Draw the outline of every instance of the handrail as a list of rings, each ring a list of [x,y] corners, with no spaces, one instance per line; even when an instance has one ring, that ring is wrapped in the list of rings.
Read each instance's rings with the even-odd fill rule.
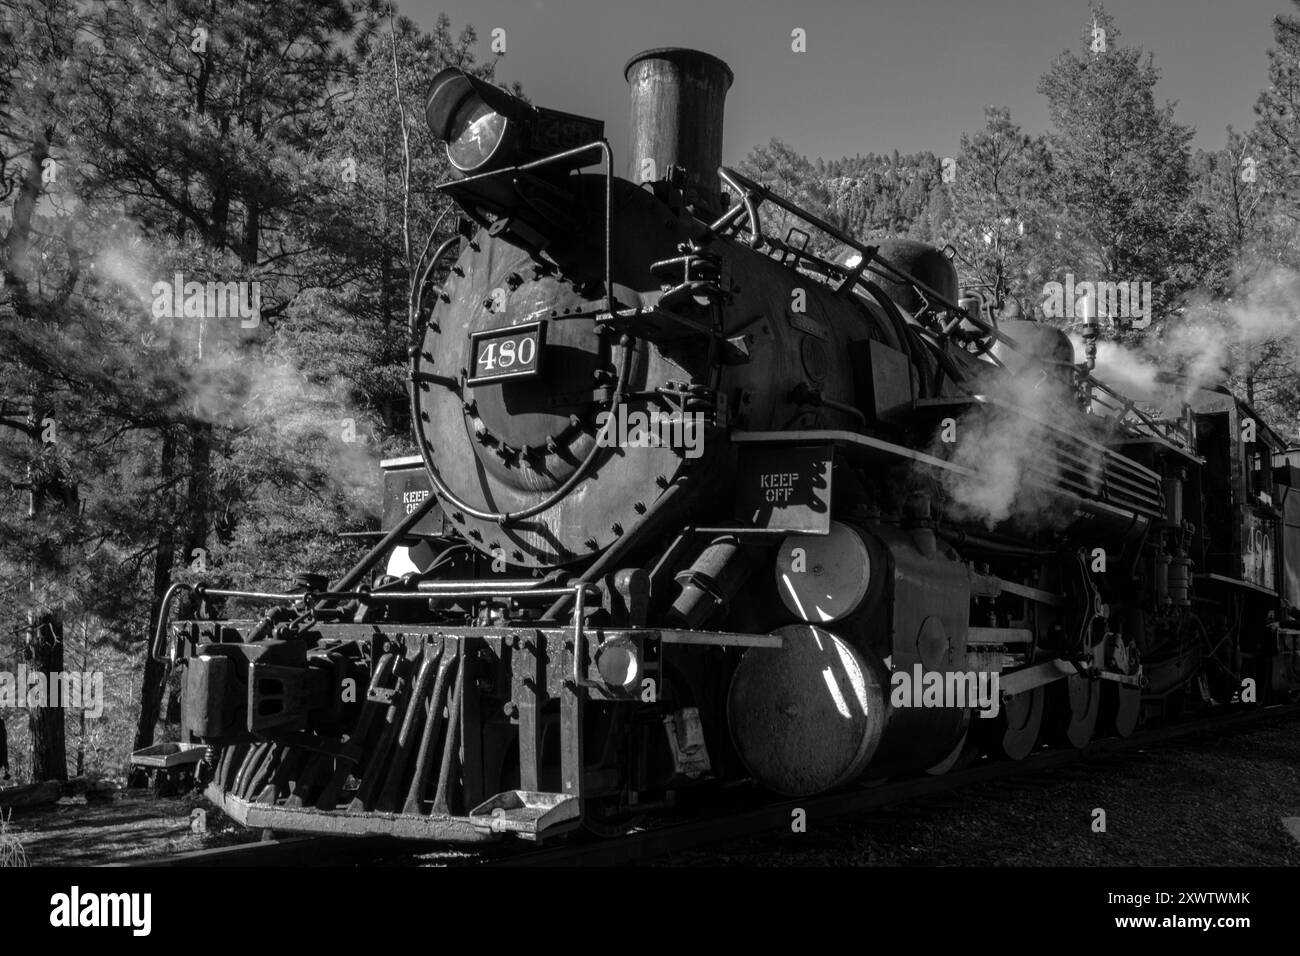
[[[334,591],[272,592],[209,588],[199,585],[193,587],[194,592],[201,597],[221,598],[272,603],[290,604],[323,600],[357,600],[363,603],[412,600],[426,601],[453,598],[482,597],[554,597],[571,595],[574,591],[574,585],[544,586],[542,580],[489,580],[477,580],[421,582],[415,591],[389,591],[367,590]],[[596,588],[591,584],[582,584],[589,589]]]
[[[742,197],[747,216],[753,216],[751,231],[759,230],[757,234],[761,240],[761,225],[757,224],[757,208],[753,203],[753,196],[757,195],[764,201],[768,201],[803,220],[829,236],[857,251],[864,258],[857,268],[861,270],[867,269],[885,278],[891,278],[911,285],[927,300],[941,304],[960,318],[968,320],[982,330],[1010,347],[1020,351],[1018,343],[995,326],[972,314],[919,279],[879,256],[878,247],[867,245],[837,227],[730,168],[724,166],[719,168],[720,177]],[[731,222],[725,213],[714,225],[725,225]]]
[[[752,238],[750,244],[756,248],[762,244],[762,231],[754,198],[769,201],[859,253],[863,260],[849,271],[845,280],[867,285],[861,277],[867,271],[908,284],[931,303],[937,302],[954,315],[949,323],[936,334],[941,343],[962,320],[969,321],[987,335],[1021,354],[1047,372],[1047,366],[1022,348],[1016,340],[979,316],[961,307],[919,279],[879,256],[878,247],[865,244],[834,225],[807,211],[733,169],[724,166],[719,168],[719,176],[741,197],[742,203],[730,209],[709,226],[716,231],[729,226],[738,228],[737,220],[743,215],[747,217]],[[1175,445],[1174,437],[1134,405],[1133,401],[1087,372],[1081,372],[1079,380],[1081,384],[1098,389],[1120,400],[1125,408],[1117,422]],[[1005,364],[985,348],[984,354],[996,364],[1005,368]],[[1126,420],[1129,413],[1137,419],[1136,423]]]
[[[162,650],[169,621],[168,607],[177,590],[188,590],[203,598],[223,598],[284,604],[307,603],[322,600],[340,600],[355,599],[363,602],[416,601],[486,598],[533,598],[550,599],[571,597],[576,599],[575,618],[575,649],[583,639],[582,618],[585,613],[587,596],[600,593],[598,585],[581,581],[561,586],[541,586],[545,582],[538,580],[466,580],[422,582],[416,591],[386,592],[365,591],[275,592],[209,588],[203,585],[173,584],[166,593],[162,603],[150,653],[156,660],[163,660]]]
[[[194,590],[190,585],[178,582],[172,584],[165,593],[159,608],[153,641],[150,648],[150,657],[155,660],[163,661],[162,646],[166,637],[166,628],[169,621],[169,609],[172,599],[178,590]]]

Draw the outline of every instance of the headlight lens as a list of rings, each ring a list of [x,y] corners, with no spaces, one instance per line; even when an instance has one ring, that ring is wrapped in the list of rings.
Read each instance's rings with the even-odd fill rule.
[[[496,112],[479,98],[471,95],[467,97],[457,109],[449,128],[447,139],[447,156],[455,167],[463,172],[472,172],[488,162],[503,141],[507,125],[506,117]]]
[[[630,689],[639,679],[641,668],[637,645],[626,638],[614,638],[601,645],[597,652],[596,665],[603,681],[612,687]]]

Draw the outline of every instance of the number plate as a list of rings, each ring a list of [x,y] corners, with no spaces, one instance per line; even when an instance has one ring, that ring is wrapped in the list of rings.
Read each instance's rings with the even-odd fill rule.
[[[471,338],[471,353],[474,371],[465,383],[471,387],[495,382],[536,376],[540,371],[540,365],[545,336],[545,324],[539,321],[504,328],[472,333]]]

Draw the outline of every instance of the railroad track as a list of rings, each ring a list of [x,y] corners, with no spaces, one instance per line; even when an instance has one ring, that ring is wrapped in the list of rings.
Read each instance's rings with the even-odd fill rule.
[[[167,856],[106,864],[110,867],[253,867],[347,865],[379,862],[393,855],[409,856],[417,846],[381,837],[303,836],[271,839],[173,854]],[[428,845],[417,845],[427,853]]]
[[[706,845],[789,828],[794,812],[801,809],[809,820],[821,822],[873,809],[911,802],[980,784],[1002,781],[1015,788],[1014,777],[1031,777],[1066,765],[1108,760],[1123,753],[1203,733],[1233,733],[1300,717],[1300,704],[1283,704],[1227,713],[1215,713],[1135,733],[1129,737],[1097,740],[1084,749],[1043,749],[1022,761],[985,761],[969,768],[938,776],[920,776],[895,781],[871,782],[833,793],[787,801],[758,803],[755,793],[736,794],[736,799],[756,804],[736,809],[734,805],[683,819],[679,817],[617,837],[593,842],[560,843],[532,848],[511,844],[475,851],[432,851],[427,844],[406,843],[389,838],[295,837],[203,850],[117,865],[134,866],[273,866],[352,865],[407,862],[418,865],[529,866],[608,866],[631,865]]]
[[[1202,733],[1249,730],[1275,721],[1300,718],[1300,704],[1285,704],[1228,714],[1211,715],[1135,733],[1129,737],[1097,740],[1084,749],[1042,750],[1022,761],[986,761],[970,768],[938,776],[926,776],[866,785],[819,796],[779,802],[731,814],[721,814],[629,834],[625,837],[596,844],[555,845],[520,851],[488,861],[490,866],[630,865],[704,845],[758,835],[770,831],[788,831],[794,810],[803,810],[809,820],[823,821],[981,784],[1037,774],[1066,765],[1093,760]]]

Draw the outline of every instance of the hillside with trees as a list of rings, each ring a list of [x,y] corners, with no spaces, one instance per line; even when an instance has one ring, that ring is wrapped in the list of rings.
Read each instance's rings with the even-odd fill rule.
[[[164,668],[146,657],[144,641],[170,583],[204,577],[235,585],[288,586],[297,571],[340,572],[360,546],[338,533],[373,526],[379,505],[378,460],[408,447],[404,376],[409,252],[403,222],[423,237],[437,224],[443,238],[455,227],[433,185],[446,177],[445,163],[419,118],[426,77],[453,63],[491,77],[491,64],[475,65],[473,28],[454,31],[445,16],[427,33],[382,5],[336,1],[314,4],[132,2],[87,6],[66,0],[5,0],[0,9],[5,83],[0,230],[0,547],[0,670],[64,671],[83,653],[119,662],[107,680],[115,700],[88,769],[119,772],[129,751],[152,743],[167,702]],[[84,746],[60,708],[36,707],[19,719],[7,711],[13,764],[21,778],[64,779],[69,770],[64,737]],[[178,315],[154,289],[180,273],[184,282],[257,282],[261,305],[255,320]],[[406,180],[396,93],[402,91],[415,165]]]

